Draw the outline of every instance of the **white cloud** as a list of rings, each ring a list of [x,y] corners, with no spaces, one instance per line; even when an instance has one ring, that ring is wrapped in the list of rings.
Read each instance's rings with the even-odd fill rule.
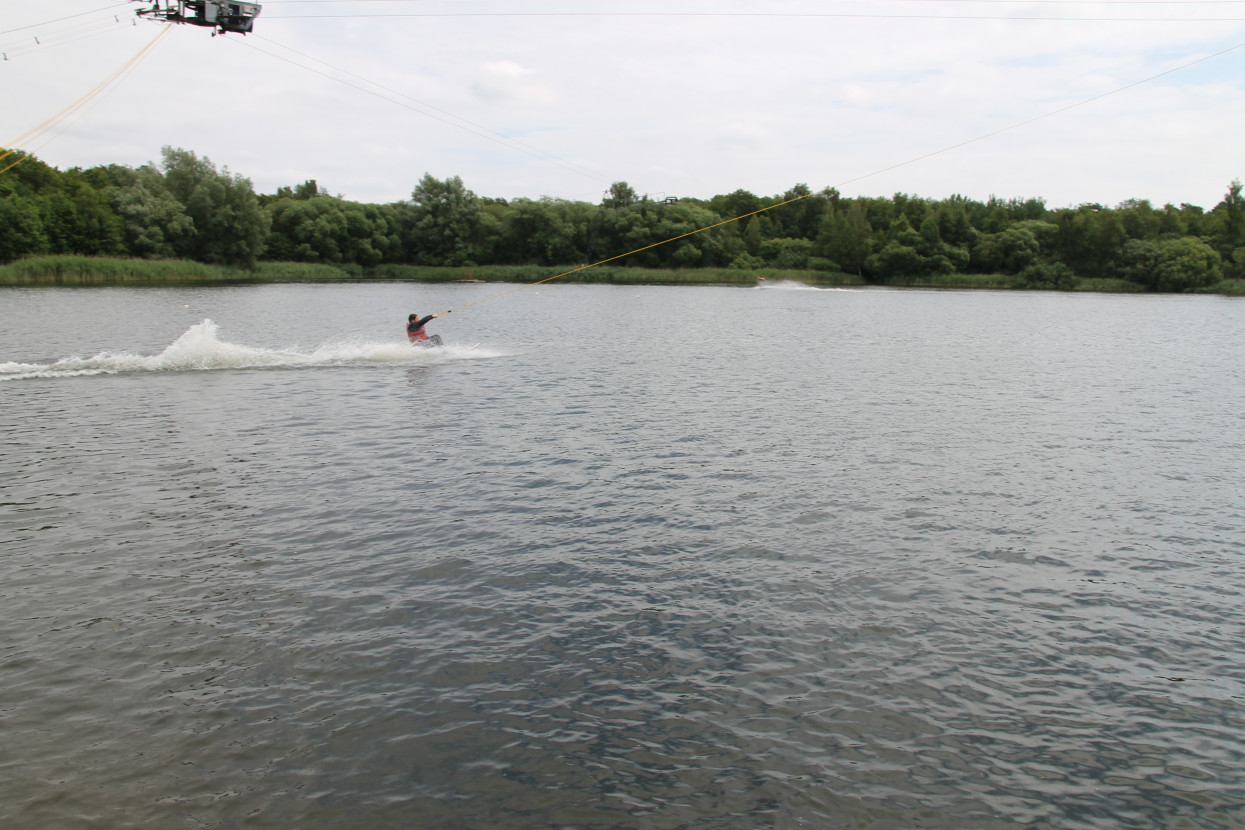
[[[525,68],[514,61],[502,60],[485,62],[476,72],[471,87],[478,97],[489,103],[504,104],[548,104],[554,102],[554,95],[550,88],[538,81],[534,70]]]
[[[858,83],[849,83],[842,84],[842,100],[851,106],[864,108],[869,106],[875,101],[875,97],[866,86]]]
[[[774,137],[773,133],[760,124],[753,122],[741,122],[737,121],[723,126],[719,132],[719,137],[724,145],[738,151],[748,152],[763,149],[773,143]]]

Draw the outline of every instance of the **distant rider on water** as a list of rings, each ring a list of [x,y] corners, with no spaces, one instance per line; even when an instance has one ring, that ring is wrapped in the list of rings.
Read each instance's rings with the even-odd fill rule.
[[[417,314],[412,313],[408,317],[408,322],[406,330],[409,342],[413,345],[418,345],[426,347],[439,346],[443,343],[439,335],[429,336],[424,329],[424,325],[439,315],[433,314],[420,319]]]

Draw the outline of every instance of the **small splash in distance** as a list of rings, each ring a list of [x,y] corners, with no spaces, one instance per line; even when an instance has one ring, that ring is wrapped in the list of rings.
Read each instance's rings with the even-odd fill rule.
[[[231,369],[249,369],[326,367],[381,364],[424,365],[456,360],[495,357],[498,353],[470,345],[448,345],[427,349],[413,347],[403,342],[375,342],[363,341],[329,342],[308,351],[297,349],[270,349],[226,342],[218,339],[218,326],[208,318],[192,326],[159,354],[151,356],[123,353],[102,352],[90,357],[71,356],[47,364],[0,362],[0,381],[40,378],[55,378],[138,372],[168,372]]]
[[[778,281],[769,281],[757,283],[757,290],[774,291],[849,291],[853,289],[830,286],[816,286],[792,280],[782,280]]]

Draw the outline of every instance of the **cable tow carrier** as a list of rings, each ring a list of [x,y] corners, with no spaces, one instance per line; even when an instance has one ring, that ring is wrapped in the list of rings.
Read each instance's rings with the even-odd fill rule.
[[[176,23],[184,23],[213,28],[213,34],[231,32],[245,34],[253,30],[254,20],[260,13],[262,4],[221,0],[163,0],[156,0],[150,7],[136,10],[136,15]]]

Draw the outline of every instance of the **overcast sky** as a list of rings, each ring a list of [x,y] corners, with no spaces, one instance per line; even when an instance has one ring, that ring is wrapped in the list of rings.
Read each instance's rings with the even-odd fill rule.
[[[625,181],[642,194],[704,198],[742,188],[767,197],[800,183],[871,196],[1044,198],[1050,207],[1136,198],[1214,207],[1233,178],[1245,177],[1245,1],[1095,2],[992,0],[626,0],[266,0],[253,35],[213,37],[207,29],[174,25],[128,74],[63,127],[21,145],[57,168],[158,161],[163,144],[189,149],[251,179],[260,193],[313,178],[332,193],[367,203],[404,200],[423,175],[458,176],[478,195],[505,198],[550,196],[596,202],[613,181]],[[80,99],[149,44],[163,26],[133,16],[139,5],[115,0],[2,0],[0,15],[0,143],[7,145]]]

